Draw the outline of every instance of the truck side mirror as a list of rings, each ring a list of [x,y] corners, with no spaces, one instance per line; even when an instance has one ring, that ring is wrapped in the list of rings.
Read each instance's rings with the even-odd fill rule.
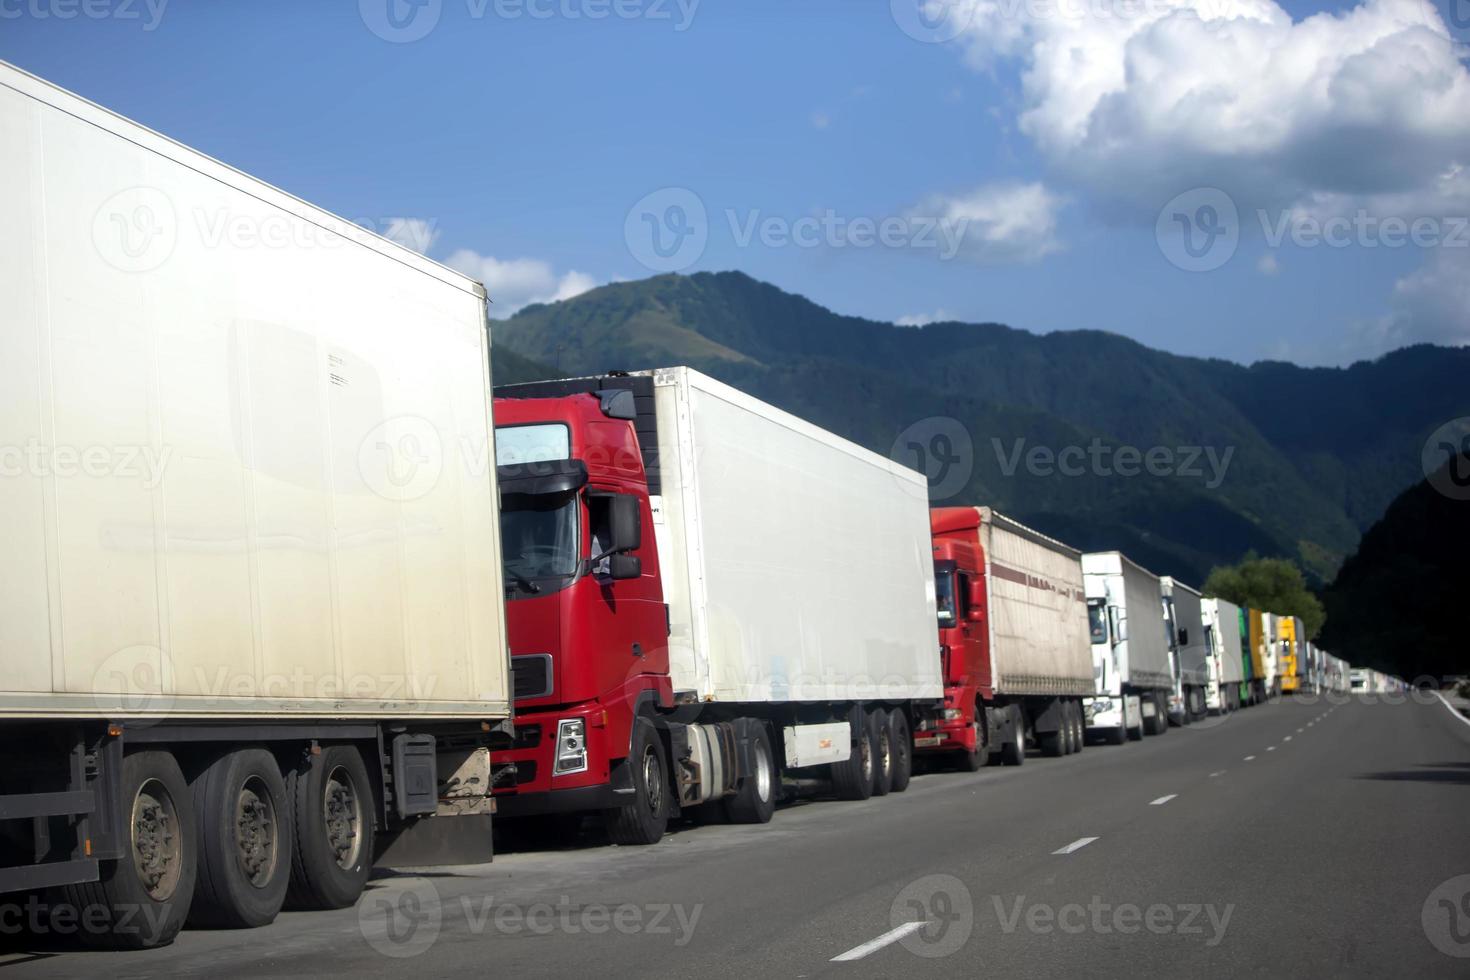
[[[973,621],[983,621],[987,599],[984,580],[971,580],[968,585],[968,594],[967,598],[969,609],[969,619]]]
[[[608,515],[611,544],[609,548],[609,553],[618,554],[638,549],[641,545],[640,498],[630,495],[618,494],[610,497]]]
[[[622,553],[612,555],[609,559],[609,577],[614,580],[633,579],[641,577],[641,559],[636,556]]]
[[[1108,608],[1108,614],[1112,639],[1112,645],[1116,646],[1128,639],[1127,620],[1120,615],[1120,607],[1111,604]]]
[[[983,607],[972,604],[967,612],[967,619],[971,622],[978,623],[984,621],[984,611]]]

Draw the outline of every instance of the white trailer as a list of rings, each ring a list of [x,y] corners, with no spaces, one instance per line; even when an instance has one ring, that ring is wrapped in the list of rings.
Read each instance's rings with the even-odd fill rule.
[[[670,673],[675,691],[691,692],[700,702],[740,704],[938,699],[944,694],[937,637],[927,486],[922,475],[693,370],[682,367],[649,372],[653,385],[662,493],[654,509],[654,525],[670,618]]]
[[[1201,593],[1168,575],[1160,579],[1164,605],[1164,614],[1169,638],[1173,684],[1169,702],[1169,720],[1176,725],[1188,724],[1206,714],[1205,689],[1208,683],[1208,652],[1204,632]]]
[[[475,282],[8,65],[0,64],[0,445],[12,470],[0,483],[0,674],[0,720],[8,760],[0,766],[0,891],[63,886],[107,940],[137,947],[169,942],[185,921],[242,927],[270,922],[290,890],[294,906],[339,907],[357,899],[378,848],[459,827],[472,847],[451,857],[488,854],[488,737],[510,716],[494,469],[483,462],[492,431],[484,289]]]
[[[1209,682],[1206,692],[1208,710],[1213,713],[1228,713],[1237,709],[1241,705],[1240,690],[1244,677],[1244,646],[1242,641],[1241,612],[1238,606],[1219,598],[1203,599],[1202,608],[1208,652]]]
[[[1085,704],[1087,728],[1117,744],[1147,734],[1163,734],[1167,729],[1167,699],[1173,687],[1168,634],[1163,614],[1163,595],[1159,578],[1118,552],[1084,553],[1082,561],[1089,611],[1096,695]]]

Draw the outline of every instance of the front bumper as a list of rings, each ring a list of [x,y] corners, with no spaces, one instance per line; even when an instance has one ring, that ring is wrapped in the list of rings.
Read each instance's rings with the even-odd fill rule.
[[[529,807],[528,797],[552,795],[566,800],[565,793],[577,793],[590,798],[597,797],[593,791],[607,788],[611,777],[607,741],[606,714],[601,705],[593,703],[567,708],[516,713],[516,737],[510,749],[492,751],[492,779],[498,814],[506,814]],[[587,766],[583,771],[562,775],[553,774],[559,721],[575,718],[584,720]],[[563,806],[562,810],[586,807]],[[534,812],[557,812],[542,809]]]
[[[950,720],[930,720],[913,733],[913,745],[915,753],[953,752],[957,750],[974,751],[979,743],[976,727],[970,720],[961,718]]]

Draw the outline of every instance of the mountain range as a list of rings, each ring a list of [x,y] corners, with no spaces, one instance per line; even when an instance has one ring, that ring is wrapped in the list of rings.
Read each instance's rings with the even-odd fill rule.
[[[1083,550],[1120,549],[1154,571],[1200,585],[1211,568],[1251,553],[1295,559],[1313,582],[1327,581],[1397,494],[1424,476],[1420,461],[1425,439],[1444,422],[1470,413],[1470,349],[1418,345],[1345,368],[1308,368],[1272,361],[1245,365],[1168,353],[1095,329],[1035,334],[1000,324],[944,322],[917,328],[845,316],[738,272],[669,275],[607,285],[565,301],[531,306],[492,324],[496,383],[684,364],[695,368],[857,442],[929,472],[934,503],[985,503]]]

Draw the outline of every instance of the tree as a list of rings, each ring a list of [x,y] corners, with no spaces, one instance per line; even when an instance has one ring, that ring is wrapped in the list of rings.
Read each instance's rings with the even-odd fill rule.
[[[1315,639],[1327,618],[1323,606],[1306,585],[1302,572],[1291,560],[1276,558],[1261,558],[1251,552],[1237,565],[1215,567],[1207,578],[1204,588],[1205,595],[1222,598],[1239,606],[1247,606],[1273,614],[1294,616],[1302,619],[1308,639]]]

